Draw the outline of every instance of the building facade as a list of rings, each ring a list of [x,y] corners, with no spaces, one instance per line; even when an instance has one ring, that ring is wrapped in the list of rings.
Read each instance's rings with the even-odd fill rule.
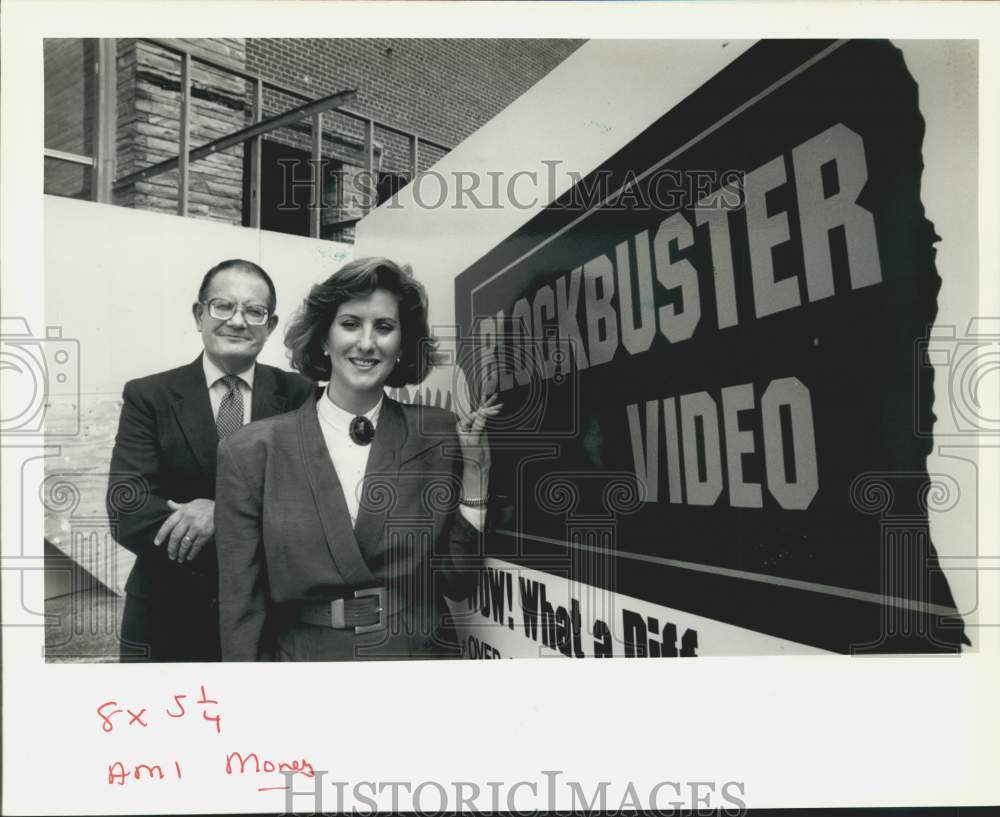
[[[45,41],[46,193],[109,201],[119,205],[338,240],[352,241],[354,223],[520,96],[583,43],[579,40],[457,39],[286,39],[203,38],[180,40],[121,39],[116,41],[79,39]],[[312,102],[347,90],[355,93],[349,101],[315,115],[306,114],[260,135],[193,161],[185,173],[178,168],[140,179],[134,174],[179,155],[185,123],[190,150]],[[110,194],[102,197],[96,175],[102,171]],[[102,127],[107,148],[100,154]],[[187,178],[181,203],[182,173]]]

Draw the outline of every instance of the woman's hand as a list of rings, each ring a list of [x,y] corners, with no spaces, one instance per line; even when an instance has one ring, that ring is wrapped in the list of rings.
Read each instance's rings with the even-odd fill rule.
[[[486,425],[489,419],[499,413],[504,404],[497,402],[498,396],[495,392],[491,397],[479,405],[475,410],[469,411],[457,404],[459,418],[456,429],[468,472],[470,466],[475,467],[475,477],[487,475],[490,465],[490,452]]]
[[[489,419],[499,413],[504,404],[497,402],[498,393],[494,392],[490,397],[480,403],[476,409],[470,411],[464,408],[460,401],[456,401],[459,419],[456,428],[463,455],[462,493],[464,498],[475,499],[485,498],[489,492],[489,475],[491,464],[490,450],[486,426]],[[479,394],[495,388],[498,382],[498,366],[494,349],[483,354]],[[470,406],[472,397],[470,393]]]
[[[490,417],[495,417],[503,407],[503,403],[497,403],[497,395],[493,394],[490,398],[479,404],[479,407],[472,411],[468,411],[458,405],[458,422],[454,429],[458,434],[458,440],[462,447],[462,456],[465,461],[465,466],[462,476],[463,495],[476,498],[484,496],[488,492],[486,487],[490,471],[490,444],[486,432],[486,424]]]
[[[486,428],[487,421],[502,409],[503,404],[497,402],[497,394],[493,394],[476,409],[470,412],[459,407],[459,419],[456,428],[462,451],[464,462],[462,478],[462,497],[469,499],[482,499],[489,495],[489,475],[491,464],[490,450]]]

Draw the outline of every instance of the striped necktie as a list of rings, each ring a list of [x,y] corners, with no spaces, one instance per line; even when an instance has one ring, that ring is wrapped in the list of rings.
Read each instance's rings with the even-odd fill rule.
[[[222,399],[216,420],[216,425],[219,439],[222,440],[243,426],[244,408],[243,396],[239,386],[239,377],[235,375],[228,375],[222,378],[222,381],[229,391]]]

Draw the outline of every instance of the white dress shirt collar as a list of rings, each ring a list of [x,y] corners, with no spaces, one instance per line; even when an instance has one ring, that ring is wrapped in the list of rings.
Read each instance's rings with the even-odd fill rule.
[[[214,384],[226,376],[226,373],[219,368],[215,363],[211,361],[207,354],[202,353],[203,370],[205,375],[207,388],[211,389]],[[255,364],[252,364],[245,370],[236,374],[252,391],[254,378]]]

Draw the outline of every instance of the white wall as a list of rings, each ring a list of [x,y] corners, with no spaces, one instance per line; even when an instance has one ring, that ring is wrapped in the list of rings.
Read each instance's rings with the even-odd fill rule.
[[[79,340],[82,394],[120,394],[124,381],[192,361],[202,348],[190,310],[205,271],[221,260],[238,257],[258,263],[272,276],[277,290],[279,322],[259,360],[288,369],[281,339],[285,323],[312,285],[332,273],[351,257],[350,245],[161,214],[45,196],[45,295],[47,324],[62,327],[63,337]]]

